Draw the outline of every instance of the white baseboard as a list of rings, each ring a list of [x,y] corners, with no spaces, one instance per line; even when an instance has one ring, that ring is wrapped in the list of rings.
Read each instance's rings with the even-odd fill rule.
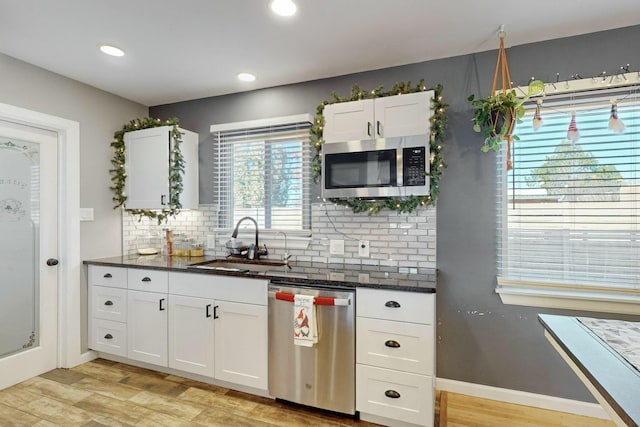
[[[453,380],[441,378],[436,378],[436,388],[437,390],[450,392],[509,403],[563,412],[596,418],[610,420],[610,418],[606,411],[597,403],[591,403],[568,399],[533,393],[495,387]]]

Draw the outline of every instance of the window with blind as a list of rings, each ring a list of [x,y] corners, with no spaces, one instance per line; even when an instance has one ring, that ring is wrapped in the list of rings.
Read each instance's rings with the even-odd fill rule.
[[[504,149],[497,159],[498,243],[498,292],[505,302],[520,304],[637,313],[640,309],[640,233],[639,225],[640,197],[640,85],[619,88],[603,87],[599,89],[545,96],[540,111],[542,126],[536,131],[533,125],[536,104],[532,103],[514,132],[521,138],[513,146],[513,170],[506,171]],[[624,125],[624,131],[619,133],[608,128],[612,114],[612,100],[617,100],[617,117]],[[570,300],[582,300],[585,304],[573,305]],[[575,130],[571,125],[572,113],[575,113]],[[545,296],[557,297],[556,301],[543,300]],[[576,130],[579,137],[568,139]]]
[[[311,224],[310,202],[311,182],[311,148],[309,133],[311,116],[302,115],[263,120],[211,126],[215,142],[215,163],[217,167],[214,184],[216,189],[219,208],[218,228],[233,228],[240,218],[247,216],[256,219],[261,230],[310,230]]]

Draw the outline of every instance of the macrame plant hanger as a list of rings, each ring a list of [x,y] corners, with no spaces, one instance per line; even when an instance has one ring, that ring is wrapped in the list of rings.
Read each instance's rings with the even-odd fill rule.
[[[489,114],[494,135],[501,135],[507,142],[507,155],[506,170],[512,170],[511,151],[511,136],[516,118],[516,112],[513,106],[505,117],[501,117],[500,112],[496,111]],[[500,72],[501,80],[501,93],[504,94],[512,90],[512,86],[510,76],[504,45],[504,39],[506,34],[502,25],[498,34],[500,43],[499,48],[497,61],[490,96],[494,96],[496,92],[498,80],[498,75]],[[506,134],[504,132],[506,126]],[[503,122],[502,126],[499,125]]]

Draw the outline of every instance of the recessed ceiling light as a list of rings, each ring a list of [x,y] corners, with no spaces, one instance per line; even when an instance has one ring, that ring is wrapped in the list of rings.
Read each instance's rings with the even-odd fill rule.
[[[291,0],[272,0],[270,6],[273,12],[281,16],[291,16],[295,14],[297,10],[296,4]]]
[[[255,80],[256,78],[256,76],[250,73],[239,73],[237,76],[237,77],[240,81],[247,82],[251,82]]]
[[[117,47],[110,45],[109,45],[104,44],[99,46],[100,50],[104,53],[108,55],[113,56],[120,57],[125,55],[125,52],[121,49]]]

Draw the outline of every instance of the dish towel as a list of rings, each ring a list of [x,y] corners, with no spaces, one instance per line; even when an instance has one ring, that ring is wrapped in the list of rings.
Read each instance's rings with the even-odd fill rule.
[[[318,342],[318,335],[316,319],[316,307],[314,304],[314,297],[309,295],[302,295],[296,294],[294,297],[294,344],[302,346],[311,347]]]

